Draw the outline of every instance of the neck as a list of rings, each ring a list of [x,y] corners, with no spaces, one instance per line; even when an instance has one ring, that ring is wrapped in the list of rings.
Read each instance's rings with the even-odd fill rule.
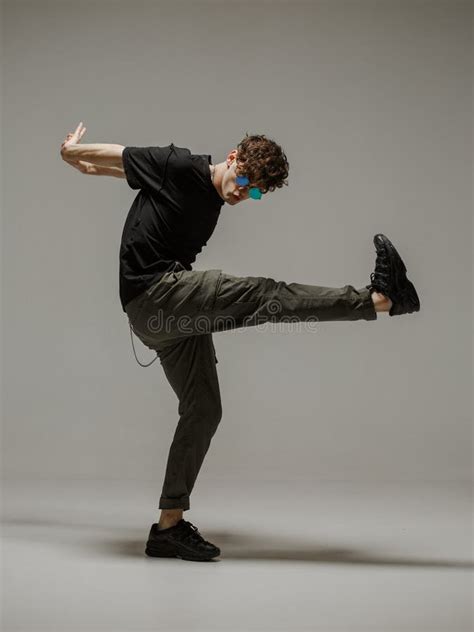
[[[222,167],[226,163],[219,163],[215,165],[210,164],[209,167],[210,167],[211,179],[212,182],[221,199],[225,199],[222,193],[222,182],[223,172]]]

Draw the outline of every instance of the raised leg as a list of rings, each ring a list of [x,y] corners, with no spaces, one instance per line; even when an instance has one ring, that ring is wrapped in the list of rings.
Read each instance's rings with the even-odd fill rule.
[[[371,291],[366,286],[358,289],[351,285],[332,287],[278,281],[272,278],[255,276],[240,277],[218,270],[196,271],[182,270],[168,273],[126,309],[134,331],[146,346],[153,348],[162,343],[190,336],[258,325],[268,322],[314,322],[360,320],[377,320],[377,313]]]

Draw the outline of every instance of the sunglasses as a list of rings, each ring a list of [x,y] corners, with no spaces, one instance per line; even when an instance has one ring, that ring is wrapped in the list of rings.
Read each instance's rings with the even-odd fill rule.
[[[253,187],[249,189],[249,196],[253,199],[261,199],[262,195],[262,193],[259,188],[255,187]],[[236,183],[240,186],[245,186],[249,185],[249,179],[245,176],[236,176]]]

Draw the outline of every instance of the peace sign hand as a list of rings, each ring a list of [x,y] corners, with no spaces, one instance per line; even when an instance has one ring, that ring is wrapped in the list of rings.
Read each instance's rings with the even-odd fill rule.
[[[61,145],[61,150],[71,144],[78,144],[81,140],[87,128],[86,128],[81,121],[73,133],[68,133],[65,139]]]
[[[92,173],[95,166],[92,164],[84,161],[76,160],[71,159],[66,157],[64,150],[68,145],[75,144],[79,143],[86,130],[86,129],[81,122],[73,133],[72,132],[68,133],[65,139],[61,145],[61,153],[64,161],[66,162],[83,173]]]

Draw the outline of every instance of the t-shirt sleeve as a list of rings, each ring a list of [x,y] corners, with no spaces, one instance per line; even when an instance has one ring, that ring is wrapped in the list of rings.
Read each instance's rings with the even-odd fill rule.
[[[173,144],[166,146],[150,146],[144,147],[126,146],[122,153],[122,158],[125,176],[129,186],[133,189],[143,189],[153,193],[158,193],[164,183],[168,161],[173,149]]]

